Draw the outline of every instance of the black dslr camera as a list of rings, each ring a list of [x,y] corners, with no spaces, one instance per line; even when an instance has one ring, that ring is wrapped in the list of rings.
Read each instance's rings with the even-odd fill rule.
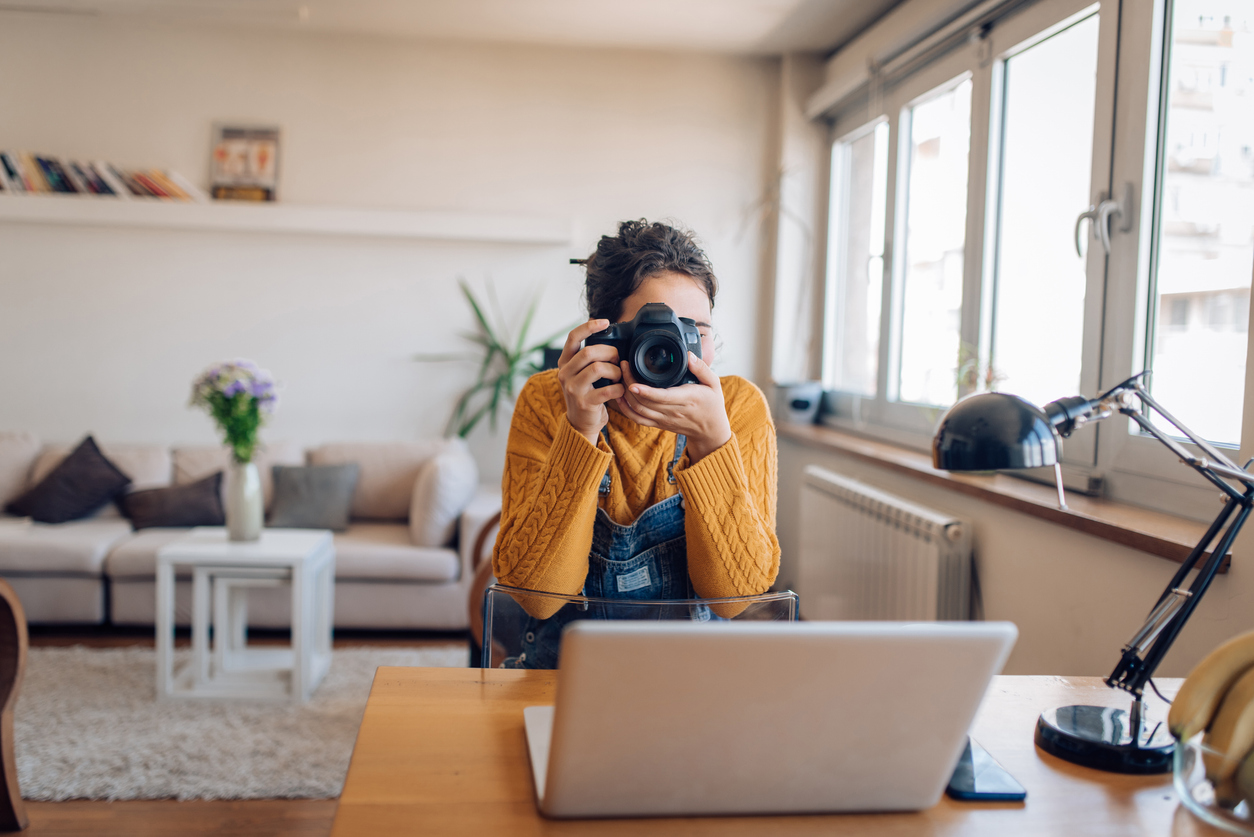
[[[612,324],[606,329],[587,338],[585,345],[604,344],[614,346],[618,351],[620,360],[628,360],[633,375],[640,383],[657,388],[667,388],[688,383],[698,383],[697,379],[689,370],[686,353],[691,350],[697,357],[701,357],[701,337],[694,320],[677,316],[671,308],[663,303],[650,303],[643,306],[632,321]],[[594,387],[599,388],[612,385],[614,381],[603,378],[594,383]]]

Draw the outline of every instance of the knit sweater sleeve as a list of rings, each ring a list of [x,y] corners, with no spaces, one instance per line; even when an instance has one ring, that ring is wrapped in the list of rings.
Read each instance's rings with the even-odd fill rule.
[[[600,482],[613,456],[600,445],[594,446],[569,424],[555,371],[534,375],[521,391],[511,423],[502,482],[502,519],[493,555],[493,570],[498,581],[509,586],[571,595],[579,593],[585,581]]]
[[[777,503],[777,445],[775,431],[764,396],[752,383],[740,378],[724,379],[725,398],[733,436],[728,442],[693,465],[687,465],[686,456],[674,472],[685,501],[685,523],[690,577],[697,595],[704,598],[756,595],[767,591],[779,573],[780,551],[775,531]]]

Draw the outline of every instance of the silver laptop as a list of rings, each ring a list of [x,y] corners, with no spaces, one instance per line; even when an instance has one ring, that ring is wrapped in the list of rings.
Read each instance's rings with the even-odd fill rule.
[[[1018,635],[1012,623],[770,622],[689,623],[585,620],[571,624],[563,638],[556,706],[527,707],[523,712],[539,811],[548,817],[582,817],[762,814],[919,810],[937,803],[966,744],[966,735],[992,676],[999,672]]]

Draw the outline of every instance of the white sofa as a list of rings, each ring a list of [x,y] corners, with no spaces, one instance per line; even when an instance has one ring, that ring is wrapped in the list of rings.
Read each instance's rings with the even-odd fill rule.
[[[289,444],[271,443],[257,459],[268,506],[272,495],[270,468],[274,465],[358,463],[360,471],[347,531],[336,534],[335,626],[343,628],[464,630],[467,626],[467,597],[472,578],[470,551],[479,528],[500,509],[499,490],[478,487],[474,461],[459,439],[418,442],[327,444],[305,451]],[[91,518],[51,526],[0,515],[0,573],[18,592],[30,623],[152,625],[155,611],[155,562],[157,550],[187,530],[159,528],[134,531],[112,504]],[[227,466],[226,449],[202,446],[167,448],[155,445],[100,444],[102,453],[133,479],[132,490],[192,482]],[[68,445],[43,445],[32,433],[0,432],[0,507],[42,479],[69,451]],[[259,626],[287,626],[288,601],[282,589],[252,591],[249,623]],[[447,491],[423,491],[414,497],[414,486],[422,469],[436,466]],[[190,579],[180,579],[176,593],[176,620],[183,625],[190,621]]]

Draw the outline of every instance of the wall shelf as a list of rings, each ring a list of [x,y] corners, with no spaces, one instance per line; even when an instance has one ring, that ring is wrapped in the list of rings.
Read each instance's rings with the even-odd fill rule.
[[[292,204],[198,203],[152,199],[123,200],[105,197],[66,195],[0,195],[0,223],[271,233],[283,233],[545,245],[568,245],[572,239],[572,221],[552,217],[431,211],[351,208]]]

